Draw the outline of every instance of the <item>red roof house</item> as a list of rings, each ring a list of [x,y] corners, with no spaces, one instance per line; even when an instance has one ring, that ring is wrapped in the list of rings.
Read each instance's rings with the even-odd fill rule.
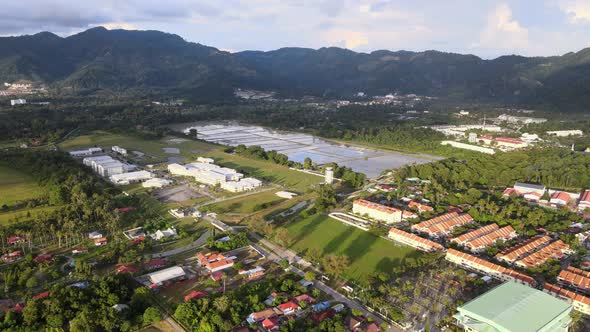
[[[50,254],[43,254],[34,258],[33,261],[37,263],[50,262],[53,260],[53,256]]]
[[[288,301],[288,302],[282,304],[277,307],[282,311],[284,315],[288,315],[294,313],[299,310],[301,309],[300,306],[292,301]]]
[[[192,291],[192,292],[185,296],[184,295],[184,300],[185,302],[188,301],[195,299],[195,300],[198,299],[206,297],[209,295],[206,291]]]
[[[37,295],[32,297],[32,299],[36,300],[45,298],[49,296],[50,295],[49,291],[44,291],[46,292],[43,292]]]
[[[271,330],[276,330],[279,328],[279,324],[277,320],[274,318],[267,318],[262,321],[262,327],[268,330],[273,331]]]
[[[23,237],[19,236],[12,236],[7,239],[7,244],[10,245],[21,243],[26,241],[27,240]]]
[[[117,274],[124,273],[128,273],[132,274],[138,272],[138,269],[135,267],[131,265],[119,265],[115,271]]]

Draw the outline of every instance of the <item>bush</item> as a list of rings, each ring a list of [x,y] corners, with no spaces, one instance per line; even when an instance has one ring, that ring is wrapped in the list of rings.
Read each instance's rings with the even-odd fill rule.
[[[161,321],[162,319],[162,314],[159,308],[151,306],[146,309],[143,315],[143,320],[144,324],[149,324]]]

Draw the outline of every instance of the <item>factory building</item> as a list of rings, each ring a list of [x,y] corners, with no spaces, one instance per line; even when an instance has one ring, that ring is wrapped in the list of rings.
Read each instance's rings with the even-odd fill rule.
[[[244,178],[243,174],[238,172],[234,169],[222,167],[209,162],[211,159],[207,158],[203,158],[200,160],[208,162],[197,162],[184,165],[176,164],[172,164],[168,165],[168,170],[172,175],[191,176],[198,182],[213,186],[218,185],[223,189],[232,192],[239,192],[253,190],[262,186],[262,181],[252,178]]]
[[[567,332],[572,322],[570,314],[573,308],[567,303],[536,289],[512,282],[507,282],[502,284],[457,308],[457,312],[453,317],[457,325],[466,331],[473,332],[495,331],[500,332]]]

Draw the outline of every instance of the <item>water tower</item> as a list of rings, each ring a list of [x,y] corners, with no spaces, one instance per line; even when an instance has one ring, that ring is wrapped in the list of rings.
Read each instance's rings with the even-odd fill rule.
[[[325,172],[325,183],[328,184],[332,184],[334,180],[334,172],[332,167],[326,167]]]

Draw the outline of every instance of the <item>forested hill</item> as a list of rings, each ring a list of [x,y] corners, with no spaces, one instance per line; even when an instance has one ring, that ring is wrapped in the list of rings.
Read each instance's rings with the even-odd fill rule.
[[[30,36],[0,38],[0,81],[12,82],[21,79],[41,81],[60,91],[83,92],[100,90],[163,91],[189,95],[206,95],[211,98],[229,96],[234,87],[276,90],[286,95],[314,95],[349,96],[359,91],[374,95],[394,92],[413,93],[470,101],[484,101],[538,105],[543,104],[566,109],[578,110],[590,105],[590,49],[557,57],[538,57],[504,56],[488,61],[475,56],[446,53],[435,51],[415,52],[382,50],[369,53],[359,53],[335,47],[317,49],[287,48],[266,52],[250,51],[235,53],[224,52],[215,48],[185,41],[179,36],[156,31],[107,30],[103,28],[94,28],[66,38],[45,32]]]

